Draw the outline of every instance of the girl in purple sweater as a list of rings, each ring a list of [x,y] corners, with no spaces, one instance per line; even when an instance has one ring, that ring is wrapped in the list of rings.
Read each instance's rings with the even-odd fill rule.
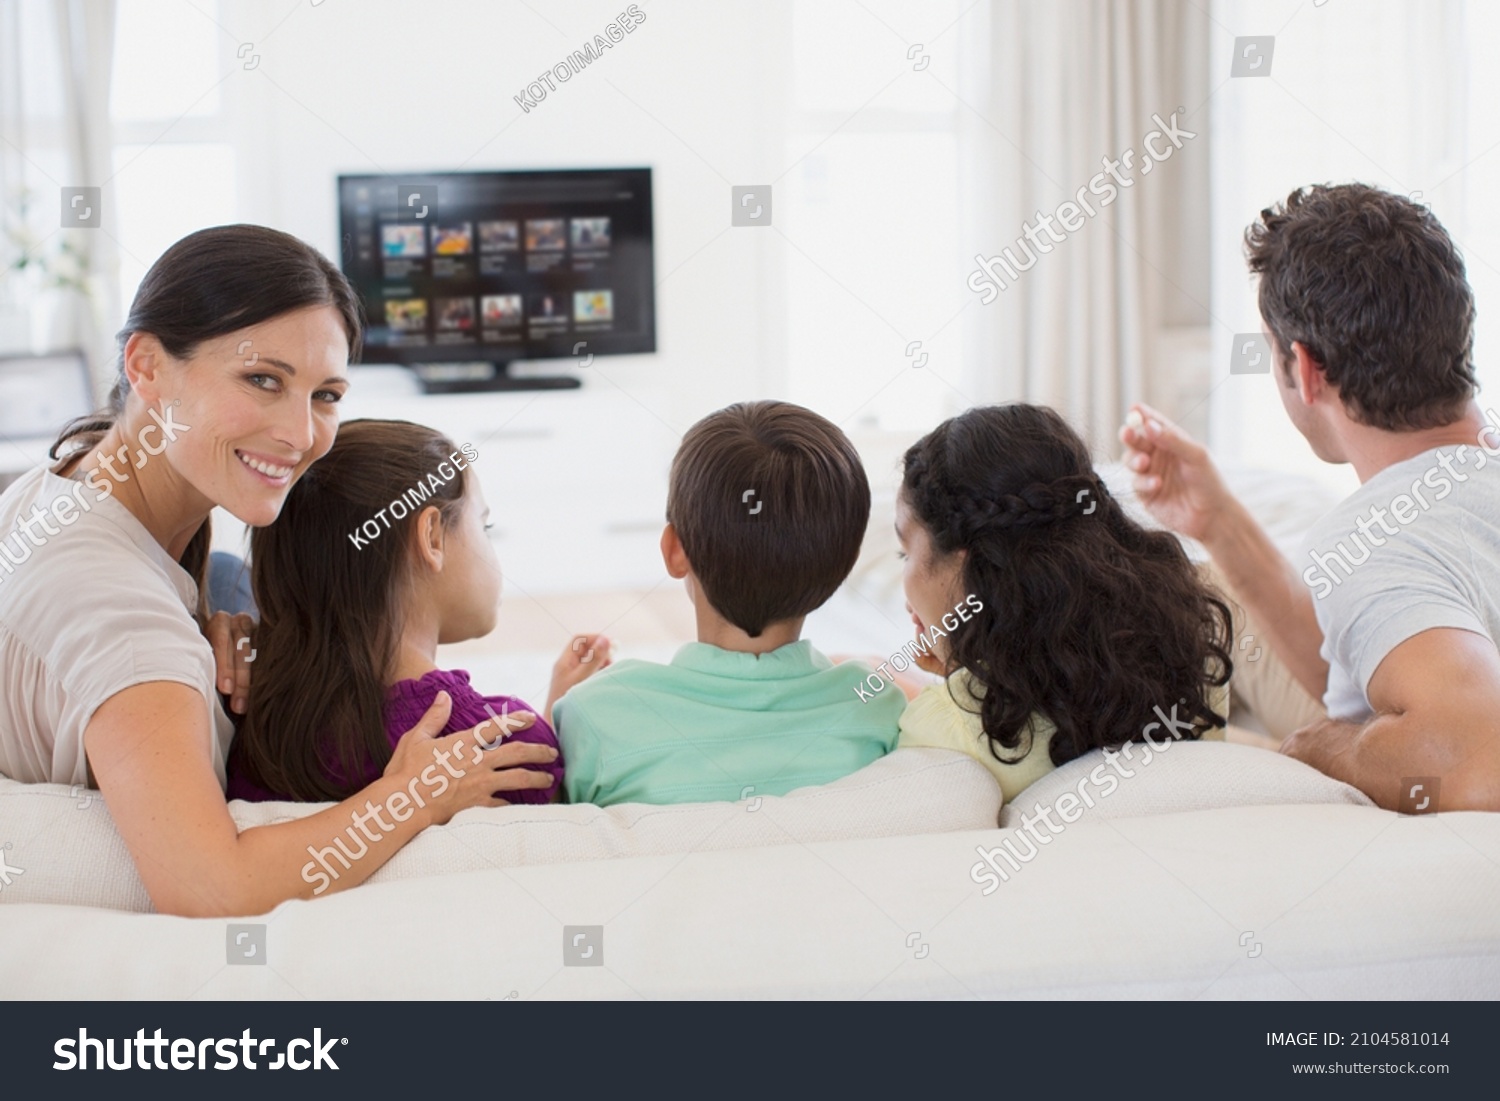
[[[277,522],[254,531],[251,542],[252,584],[262,617],[254,638],[257,654],[246,713],[230,751],[227,794],[230,799],[314,801],[342,800],[380,777],[401,734],[414,726],[441,691],[451,697],[452,711],[443,733],[456,733],[494,718],[484,736],[558,746],[549,722],[516,697],[483,694],[470,684],[467,672],[436,667],[437,646],[485,636],[495,627],[501,584],[501,571],[488,535],[489,512],[472,466],[477,452],[423,426],[400,421],[356,420],[341,424],[334,447],[293,486]],[[545,716],[561,693],[609,663],[609,640],[589,634],[575,638],[555,667]],[[508,774],[534,786],[494,793],[503,802],[544,803],[557,800],[564,763],[560,755],[552,764]]]

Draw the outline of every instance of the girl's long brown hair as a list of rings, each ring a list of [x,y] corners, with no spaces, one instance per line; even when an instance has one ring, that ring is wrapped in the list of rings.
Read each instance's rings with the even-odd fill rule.
[[[459,449],[440,432],[404,421],[354,420],[341,424],[334,445],[294,486],[277,521],[252,533],[250,578],[262,618],[254,640],[257,652],[246,714],[234,744],[237,771],[269,790],[303,801],[342,800],[362,788],[371,765],[382,770],[393,752],[382,721],[386,674],[395,659],[401,633],[400,598],[410,575],[415,518],[430,505],[439,508],[445,526],[456,522],[463,506],[465,479],[448,458]],[[393,502],[404,515],[393,516]]]
[[[64,427],[49,452],[52,459],[71,458],[96,447],[123,414],[131,388],[124,372],[124,348],[131,335],[140,332],[155,336],[168,354],[178,359],[190,358],[201,343],[303,308],[328,305],[338,310],[350,345],[349,362],[358,362],[362,346],[362,314],[359,299],[342,273],[315,249],[289,234],[256,225],[228,225],[196,231],[174,244],[151,266],[138,288],[124,326],[116,335],[118,375],[105,409],[76,419]],[[199,619],[207,619],[207,571],[211,539],[210,523],[206,519],[188,544],[179,563],[199,585]]]
[[[1019,403],[973,409],[944,423],[909,449],[904,458],[903,495],[943,556],[964,549],[963,591],[981,598],[984,608],[948,637],[951,660],[971,675],[974,698],[954,700],[979,716],[995,759],[1016,762],[1031,751],[1031,716],[1039,714],[1056,726],[1050,744],[1051,761],[1058,766],[1094,749],[1142,740],[1159,707],[1193,729],[1162,729],[1162,736],[1195,739],[1228,721],[1212,707],[1210,689],[1229,683],[1232,631],[1229,606],[1200,580],[1175,535],[1146,529],[1129,517],[1097,478],[1084,440],[1051,408]]]

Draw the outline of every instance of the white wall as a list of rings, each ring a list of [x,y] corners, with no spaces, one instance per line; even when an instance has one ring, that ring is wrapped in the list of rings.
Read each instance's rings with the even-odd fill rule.
[[[209,25],[221,62],[211,75],[175,69],[170,50],[120,62],[157,73],[187,114],[159,134],[145,133],[115,182],[128,209],[132,194],[171,193],[172,209],[135,226],[124,210],[124,242],[142,266],[189,228],[233,218],[275,224],[337,254],[334,178],[341,172],[648,165],[655,169],[658,355],[597,360],[585,383],[614,402],[608,435],[589,441],[603,455],[669,443],[699,415],[737,399],[790,396],[858,430],[898,425],[909,437],[967,401],[950,383],[983,366],[949,320],[970,298],[958,247],[947,276],[938,237],[957,237],[957,170],[945,112],[956,112],[957,58],[985,11],[962,1],[818,0],[732,3],[646,0],[646,21],[601,59],[524,114],[511,97],[618,14],[620,0],[453,0],[415,5],[387,0],[209,0],[182,11],[183,27]],[[1484,108],[1500,90],[1500,69],[1484,63],[1483,47],[1500,33],[1500,7],[1487,0],[1328,0],[1214,0],[1210,104],[1214,181],[1210,440],[1227,459],[1313,474],[1345,490],[1351,475],[1318,463],[1284,417],[1270,376],[1227,374],[1231,335],[1259,328],[1251,281],[1245,271],[1238,235],[1261,207],[1312,180],[1364,179],[1403,191],[1422,191],[1464,248],[1480,304],[1480,376],[1491,378],[1486,304],[1500,289],[1500,214],[1487,206],[1482,174],[1500,155],[1500,113]],[[221,138],[232,177],[171,181],[172,142],[208,125],[193,112],[218,94],[229,107]],[[776,181],[775,230],[729,228],[730,186]],[[1277,34],[1272,78],[1228,78],[1234,35]],[[905,370],[905,339],[942,331],[928,371]],[[926,72],[907,59],[907,41],[933,56]],[[912,135],[903,151],[873,139],[900,130]],[[659,485],[638,487],[642,507],[655,507]],[[247,72],[236,55],[245,42],[259,61]]]
[[[525,114],[511,97],[603,28],[626,6],[616,1],[536,4],[467,0],[415,5],[401,0],[360,0],[299,7],[273,32],[268,4],[229,0],[224,9],[239,38],[256,41],[260,80],[235,81],[244,135],[240,168],[243,217],[286,229],[337,256],[335,177],[340,173],[647,165],[654,170],[659,354],[601,361],[596,372],[676,429],[733,400],[767,395],[776,382],[772,362],[777,281],[766,272],[772,245],[764,231],[729,230],[730,184],[766,182],[782,162],[781,94],[789,13],[787,5],[642,5],[647,20],[601,58]]]
[[[658,353],[599,359],[586,370],[551,362],[545,370],[577,373],[588,392],[587,417],[545,416],[522,395],[483,395],[463,399],[391,398],[391,377],[356,373],[345,415],[401,415],[432,424],[493,454],[500,438],[530,433],[536,444],[486,475],[509,581],[526,592],[653,585],[664,577],[655,545],[665,498],[667,463],[683,431],[704,414],[737,400],[786,395],[782,280],[777,244],[766,230],[730,229],[731,184],[763,184],[783,170],[791,18],[789,5],[641,4],[646,20],[595,62],[525,112],[512,97],[604,28],[626,8],[617,1],[537,4],[468,0],[416,5],[395,0],[333,0],[318,6],[223,0],[219,12],[237,172],[234,218],[276,226],[338,256],[336,178],[340,173],[641,166],[653,168]],[[216,546],[236,549],[244,539],[241,527],[221,513],[216,520]],[[253,72],[235,72],[244,41],[259,59]],[[604,488],[613,513],[581,505]]]
[[[648,165],[654,171],[658,354],[606,358],[577,373],[614,413],[601,423],[595,400],[588,437],[575,441],[607,464],[616,456],[666,453],[694,420],[733,401],[773,396],[799,401],[839,422],[881,459],[871,478],[878,488],[895,477],[889,453],[964,404],[950,382],[965,373],[960,326],[952,326],[934,355],[944,372],[911,369],[905,334],[927,338],[969,302],[954,221],[957,161],[946,127],[959,104],[934,75],[952,85],[968,5],[957,0],[727,3],[646,0],[644,24],[526,113],[512,96],[620,14],[621,2],[532,3],[456,0],[417,5],[386,0],[327,0],[316,7],[261,0],[221,0],[219,39],[236,172],[232,195],[215,198],[228,217],[274,225],[338,255],[335,176],[346,173]],[[774,229],[730,228],[730,186],[774,182]],[[634,499],[630,515],[661,517],[666,465],[653,459],[655,474],[619,488]],[[560,550],[543,590],[594,578],[585,549]],[[476,397],[470,406],[522,424],[531,414],[504,398]],[[548,468],[513,471],[512,477],[552,479],[562,496],[579,467]],[[643,560],[633,574],[610,573],[608,583],[652,584],[660,567]],[[443,427],[437,403],[416,398],[405,415]],[[932,70],[917,69],[902,38],[927,43]],[[348,412],[358,416],[363,403],[357,374]],[[253,71],[241,71],[243,42],[258,60]],[[221,547],[238,540],[226,524]]]

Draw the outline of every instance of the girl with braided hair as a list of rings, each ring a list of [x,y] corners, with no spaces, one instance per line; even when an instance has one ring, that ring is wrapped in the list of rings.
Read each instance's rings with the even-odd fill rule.
[[[1095,473],[1085,443],[1056,412],[1043,406],[1016,404],[975,408],[944,423],[906,451],[896,515],[904,567],[903,582],[925,668],[946,678],[915,696],[902,719],[900,744],[960,749],[991,768],[1007,801],[1048,771],[1097,748],[1144,740],[1149,729],[1173,738],[1220,737],[1227,720],[1231,622],[1229,606],[1204,584],[1173,534],[1145,529],[1126,514]]]

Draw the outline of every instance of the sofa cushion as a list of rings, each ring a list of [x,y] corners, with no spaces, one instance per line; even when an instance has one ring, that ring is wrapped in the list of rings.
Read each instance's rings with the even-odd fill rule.
[[[1292,758],[1260,748],[1218,741],[1168,742],[1169,749],[1158,753],[1141,744],[1131,744],[1131,759],[1119,755],[1113,768],[1099,749],[1063,765],[1029,786],[1000,813],[1002,828],[1017,828],[1023,815],[1034,815],[1038,809],[1054,808],[1058,815],[1112,819],[1232,807],[1307,804],[1375,805],[1365,794]]]
[[[604,808],[588,805],[521,806],[471,809],[421,833],[372,876],[369,883],[520,866],[992,828],[999,812],[1000,790],[985,768],[965,755],[930,749],[902,749],[833,784],[801,789],[780,797],[753,797],[737,803],[705,803],[664,806],[625,804]],[[0,778],[0,843],[12,842],[4,854],[9,865],[23,870],[0,888],[0,903],[56,903],[150,912],[150,901],[99,793],[60,785],[27,785]],[[234,802],[229,807],[241,830],[314,814],[330,804]]]

